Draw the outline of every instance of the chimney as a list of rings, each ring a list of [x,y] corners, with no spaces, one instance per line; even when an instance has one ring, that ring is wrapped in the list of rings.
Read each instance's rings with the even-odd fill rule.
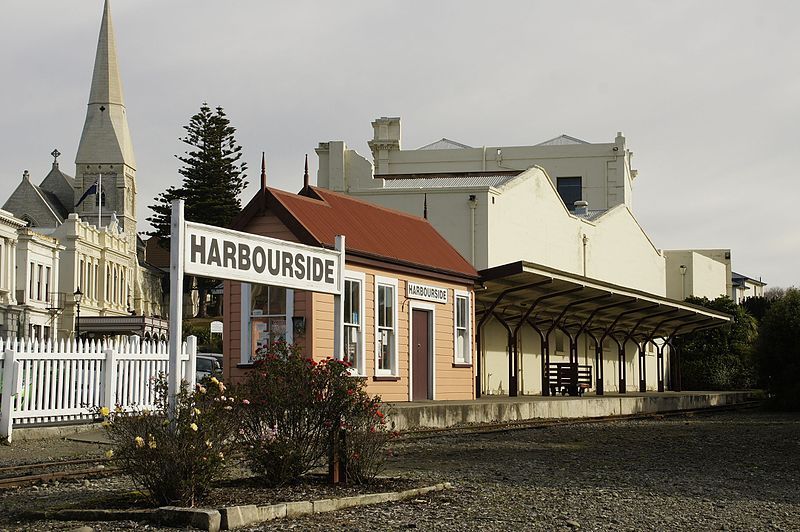
[[[589,208],[589,203],[584,200],[579,200],[574,203],[574,208],[573,212],[575,215],[583,217],[588,215]]]

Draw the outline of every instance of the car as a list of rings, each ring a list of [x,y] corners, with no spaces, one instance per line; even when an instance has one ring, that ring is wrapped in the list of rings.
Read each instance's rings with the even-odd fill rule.
[[[211,353],[198,353],[196,357],[195,378],[196,382],[200,382],[203,378],[213,376],[218,378],[222,376],[222,355]]]

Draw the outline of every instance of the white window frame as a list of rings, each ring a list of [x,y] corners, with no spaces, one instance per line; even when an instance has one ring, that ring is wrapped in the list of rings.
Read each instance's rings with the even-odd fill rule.
[[[240,295],[240,310],[241,314],[240,325],[241,336],[240,345],[240,364],[245,365],[249,365],[253,363],[251,350],[252,344],[252,334],[251,330],[252,324],[251,307],[252,285],[249,283],[240,283],[241,288]],[[293,343],[293,323],[292,319],[294,312],[294,290],[286,287],[286,299],[285,303],[286,313],[286,326],[285,339],[288,344]]]
[[[345,281],[357,282],[360,284],[359,297],[360,298],[359,305],[360,310],[359,317],[359,348],[356,357],[356,364],[351,369],[351,374],[358,376],[366,376],[366,336],[365,311],[366,305],[365,301],[366,275],[364,272],[360,272],[345,270]]]
[[[374,370],[375,376],[385,376],[398,377],[398,302],[399,298],[398,291],[398,280],[394,278],[375,276],[374,287]],[[378,319],[379,307],[379,286],[388,286],[393,288],[394,297],[393,308],[393,340],[391,346],[392,351],[391,356],[390,369],[388,370],[379,368],[379,354],[380,352]]]
[[[454,290],[453,321],[453,328],[454,352],[453,356],[454,364],[463,365],[472,365],[473,340],[472,331],[472,294],[468,291]],[[466,334],[465,355],[463,359],[459,359],[458,350],[458,303],[459,299],[466,299],[467,304],[466,309]]]

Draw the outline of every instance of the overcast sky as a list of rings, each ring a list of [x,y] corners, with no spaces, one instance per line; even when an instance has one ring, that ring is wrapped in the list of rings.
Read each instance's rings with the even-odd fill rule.
[[[181,129],[203,101],[226,108],[250,168],[246,202],[255,190],[262,151],[266,151],[270,185],[295,191],[302,185],[303,155],[309,152],[312,175],[316,173],[315,147],[319,141],[342,140],[370,159],[371,120],[382,115],[403,117],[403,148],[415,148],[444,136],[471,145],[532,145],[564,133],[592,142],[612,142],[617,131],[624,131],[640,174],[634,183],[634,212],[658,248],[731,247],[734,270],[777,286],[800,285],[799,177],[800,103],[800,2],[685,1],[485,2],[462,1],[266,2],[262,0],[113,0],[112,8],[127,108],[137,161],[138,215],[141,226],[154,196],[169,184],[177,184]],[[53,147],[63,152],[61,169],[74,176],[74,158],[84,120],[103,0],[3,0],[0,22],[0,147],[0,200],[5,201],[27,168],[38,183],[49,170]]]

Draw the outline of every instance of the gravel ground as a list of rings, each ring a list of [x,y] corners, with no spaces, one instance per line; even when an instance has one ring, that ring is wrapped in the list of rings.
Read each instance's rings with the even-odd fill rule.
[[[800,414],[778,414],[751,410],[659,419],[579,424],[478,435],[458,435],[395,443],[388,473],[431,483],[449,481],[455,485],[452,490],[408,501],[341,511],[307,518],[276,521],[250,530],[476,530],[800,530]],[[0,493],[0,529],[36,530],[71,529],[84,523],[20,522],[2,517],[25,500],[41,508],[57,500],[69,500],[89,488],[82,482],[66,485],[20,489],[10,494]],[[142,523],[86,523],[96,530],[129,530],[146,528]],[[100,486],[121,480],[101,479],[89,484]]]

